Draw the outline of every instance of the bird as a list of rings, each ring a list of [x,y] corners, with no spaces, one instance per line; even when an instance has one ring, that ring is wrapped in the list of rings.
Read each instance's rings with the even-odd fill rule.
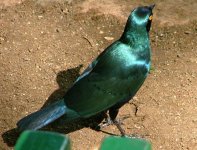
[[[65,123],[69,123],[80,118],[89,118],[102,112],[108,112],[109,119],[117,126],[122,136],[124,136],[125,132],[116,119],[120,108],[130,100],[131,100],[140,88],[149,74],[151,63],[151,48],[150,44],[149,33],[153,16],[153,9],[155,5],[154,3],[153,5],[136,7],[130,14],[127,20],[122,36],[110,45],[102,52],[98,56],[82,73],[73,84],[66,92],[63,98],[23,118],[17,122],[17,127],[19,131],[30,130],[37,130],[53,122],[64,115]]]

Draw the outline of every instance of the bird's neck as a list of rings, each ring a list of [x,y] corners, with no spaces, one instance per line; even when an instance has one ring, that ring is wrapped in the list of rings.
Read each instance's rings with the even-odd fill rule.
[[[120,39],[120,41],[132,47],[139,46],[149,46],[149,35],[147,31],[146,32],[146,28],[139,28],[135,27],[127,28],[126,26],[125,30],[122,35]]]
[[[131,48],[131,49],[138,58],[140,60],[146,60],[148,62],[150,61],[151,53],[149,38],[149,33],[145,30],[147,29],[143,29],[137,28],[139,29],[131,28],[128,31],[126,27],[125,30],[123,34],[120,39],[121,42],[130,46]]]

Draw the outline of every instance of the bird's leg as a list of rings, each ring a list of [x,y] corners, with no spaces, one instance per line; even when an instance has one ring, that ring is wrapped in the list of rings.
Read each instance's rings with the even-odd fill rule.
[[[120,122],[115,119],[114,121],[113,119],[113,124],[116,125],[116,126],[120,132],[121,134],[121,136],[125,136],[125,134],[126,134],[124,129],[121,127]]]
[[[106,112],[104,117],[105,119],[105,121],[104,121],[98,125],[93,129],[100,130],[101,130],[106,127],[110,125],[115,125],[118,129],[123,137],[124,135],[125,137],[125,132],[123,128],[121,127],[122,123],[123,120],[128,118],[128,116],[126,116],[119,120],[119,119],[117,120],[116,118],[118,114],[119,110],[120,109],[114,108],[113,107],[109,109],[109,117]]]
[[[116,125],[116,126],[120,132],[122,136],[125,136],[125,130],[121,127],[120,123],[121,125],[120,121],[117,121],[116,118],[118,114],[119,110],[120,109],[113,109],[113,106],[110,110],[109,108],[109,114],[110,118],[114,125]]]
[[[130,135],[126,135],[125,130],[121,127],[122,123],[122,120],[127,119],[129,116],[128,115],[124,117],[120,120],[117,120],[116,118],[118,114],[119,110],[120,109],[114,109],[113,106],[110,110],[109,108],[109,114],[111,122],[115,125],[116,125],[116,126],[120,132],[122,136],[136,138],[141,138],[143,137],[133,134],[129,136]]]

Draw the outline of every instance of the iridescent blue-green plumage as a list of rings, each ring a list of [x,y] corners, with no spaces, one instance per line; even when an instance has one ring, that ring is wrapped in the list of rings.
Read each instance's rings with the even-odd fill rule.
[[[134,96],[141,86],[145,80],[147,76],[150,69],[151,57],[151,52],[149,38],[149,33],[151,20],[149,18],[152,14],[152,10],[154,6],[147,6],[143,7],[139,7],[133,10],[130,15],[127,22],[124,32],[120,39],[115,42],[105,49],[89,66],[75,82],[71,88],[67,92],[61,101],[58,102],[28,116],[19,121],[17,125],[20,130],[31,129],[38,129],[44,126],[60,117],[65,114],[68,118],[68,122],[74,120],[77,118],[87,118],[104,111],[109,110],[109,112],[111,119],[115,119],[119,108],[127,102]]]

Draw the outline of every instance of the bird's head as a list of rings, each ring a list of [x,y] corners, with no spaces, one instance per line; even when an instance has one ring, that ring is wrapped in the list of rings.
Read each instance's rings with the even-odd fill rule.
[[[149,32],[151,25],[153,15],[152,11],[155,5],[154,4],[149,6],[138,7],[132,11],[128,19],[127,24],[127,28],[143,28],[147,30]]]

